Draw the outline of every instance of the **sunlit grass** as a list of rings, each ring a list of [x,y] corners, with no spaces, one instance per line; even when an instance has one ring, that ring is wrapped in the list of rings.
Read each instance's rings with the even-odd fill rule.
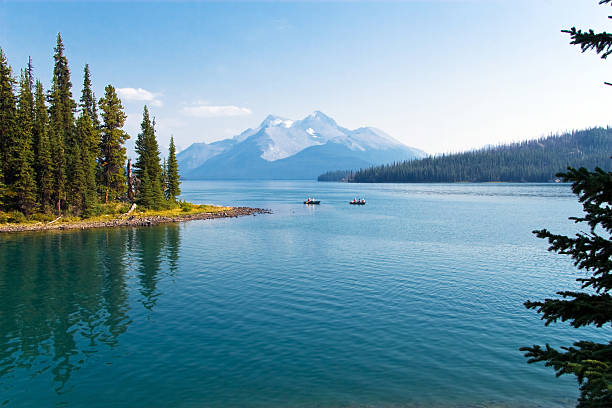
[[[172,218],[205,213],[217,213],[232,210],[233,207],[221,206],[217,206],[205,204],[199,205],[186,202],[178,202],[169,208],[156,210],[152,209],[145,209],[137,206],[131,214],[126,215],[130,208],[130,204],[124,203],[118,203],[100,204],[95,207],[95,214],[87,217],[80,217],[63,215],[57,222],[61,224],[106,222],[116,220],[123,220],[130,217],[140,218],[155,217],[167,217]],[[46,224],[56,219],[58,217],[52,214],[36,213],[27,218],[18,212],[0,212],[0,226],[7,226],[41,224]]]

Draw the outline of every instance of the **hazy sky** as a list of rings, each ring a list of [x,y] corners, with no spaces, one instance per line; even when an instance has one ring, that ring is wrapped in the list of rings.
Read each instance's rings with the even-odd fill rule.
[[[80,96],[83,64],[90,63],[96,96],[101,97],[108,82],[121,90],[121,96],[129,117],[126,129],[135,139],[145,102],[156,117],[159,141],[166,146],[171,133],[183,149],[193,142],[220,140],[259,124],[269,113],[298,120],[315,110],[321,110],[345,127],[376,126],[409,145],[433,153],[456,151],[492,144],[537,137],[561,130],[611,124],[609,107],[612,89],[602,84],[612,80],[611,63],[591,54],[582,54],[560,30],[571,26],[611,30],[607,15],[612,13],[611,6],[599,6],[597,0],[424,0],[384,2],[206,2],[202,1],[180,2],[14,2],[0,1],[0,43],[16,73],[32,55],[37,76],[48,86],[52,73],[52,58],[57,32],[62,33],[71,70],[75,100]]]

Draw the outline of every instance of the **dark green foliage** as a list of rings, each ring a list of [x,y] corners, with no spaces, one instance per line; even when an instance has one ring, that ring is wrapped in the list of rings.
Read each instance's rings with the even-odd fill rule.
[[[354,178],[354,170],[338,170],[336,171],[330,171],[323,174],[318,177],[318,181],[343,181],[341,182],[352,181]]]
[[[82,94],[80,100],[80,107],[82,111],[86,111],[89,117],[95,128],[98,128],[100,124],[97,112],[97,106],[96,102],[95,97],[91,88],[91,77],[89,67],[87,63],[84,68],[84,74],[83,87]]]
[[[608,154],[612,149],[612,128],[593,128],[580,131],[507,145],[454,154],[445,154],[438,156],[363,169],[355,172],[352,177],[348,177],[348,181],[353,182],[486,182],[492,181],[515,182],[546,182],[555,180],[555,174],[569,166],[576,167],[599,167],[610,169],[610,161]],[[350,176],[350,172],[327,173],[319,177],[319,181],[338,181],[344,177]]]
[[[583,52],[593,50],[605,60],[612,52],[612,34],[606,32],[598,33],[591,29],[587,31],[580,30],[573,27],[568,30],[563,30],[561,31],[570,35],[571,40],[570,44],[579,45],[582,51]],[[598,4],[612,4],[612,0],[600,0]],[[608,85],[612,85],[611,83],[605,83]]]
[[[6,197],[5,198],[6,193],[6,186],[4,182],[4,177],[2,169],[2,166],[0,166],[0,209],[4,208]]]
[[[21,76],[17,115],[18,132],[10,145],[9,150],[11,157],[9,165],[15,176],[14,184],[9,187],[15,191],[17,207],[27,216],[34,210],[36,203],[36,185],[33,165],[34,159],[32,147],[32,135],[34,122],[33,111],[34,102],[30,86],[30,80],[28,76],[28,71],[23,71]]]
[[[16,178],[9,166],[10,162],[10,147],[17,133],[17,119],[16,98],[14,92],[15,81],[12,75],[12,70],[1,47],[0,50],[0,166],[2,166],[5,182],[8,186]]]
[[[51,144],[51,154],[53,162],[53,195],[52,199],[55,204],[57,214],[61,214],[62,200],[64,200],[66,196],[66,167],[65,152],[63,138],[55,131],[53,127],[49,127],[49,137]]]
[[[612,287],[612,173],[599,168],[592,172],[583,167],[577,170],[571,167],[567,173],[558,175],[565,181],[572,182],[572,191],[578,196],[583,208],[583,216],[569,218],[578,223],[587,223],[589,232],[581,232],[572,237],[552,233],[545,229],[533,232],[540,238],[547,239],[550,245],[549,250],[561,254],[569,255],[578,269],[584,271],[585,276],[576,280],[581,284],[581,291],[562,291],[557,293],[561,298],[525,303],[526,308],[538,310],[547,325],[559,320],[568,322],[575,328],[591,325],[601,328],[612,326],[612,298],[609,293]],[[601,344],[588,341],[577,341],[570,347],[562,347],[560,352],[547,344],[544,348],[538,345],[522,348],[529,363],[542,362],[555,369],[557,375],[574,374],[580,385],[580,396],[578,402],[579,408],[595,408],[612,407],[612,342]],[[572,44],[580,45],[582,51],[594,50],[604,59],[612,53],[612,35],[605,33],[584,32],[573,28],[566,31],[572,38]],[[599,4],[610,4],[612,0],[601,0]],[[601,151],[609,154],[611,149],[607,147]]]
[[[88,216],[107,211],[109,207],[99,203],[98,193],[102,194],[105,203],[124,199],[127,185],[124,169],[126,158],[125,141],[130,137],[122,129],[126,119],[121,102],[113,86],[109,85],[105,88],[105,96],[99,100],[103,124],[99,121],[95,96],[92,90],[89,66],[84,67],[83,89],[79,105],[80,114],[75,122],[77,103],[72,99],[70,73],[62,39],[58,33],[54,56],[53,78],[51,88],[47,93],[48,109],[45,103],[45,94],[41,81],[34,82],[32,60],[28,60],[27,68],[22,72],[19,84],[19,96],[15,95],[15,80],[4,53],[0,47],[0,209],[3,214],[18,214],[19,216],[4,217],[0,222],[22,221],[26,218],[44,220],[52,216],[50,212],[54,209],[57,214]],[[171,155],[172,183],[167,175],[166,166],[161,167],[154,123],[145,107],[141,133],[136,144],[138,155],[136,173],[141,178],[143,191],[138,199],[143,206],[157,209],[168,208],[170,204],[163,194],[172,190],[172,200],[180,193],[177,163],[173,141]]]
[[[97,169],[97,163],[96,159],[99,146],[99,139],[100,133],[93,122],[90,119],[87,111],[83,111],[77,122],[77,134],[82,143],[82,149],[81,164],[83,168],[85,180],[84,201],[84,205],[83,212],[86,213],[98,202],[97,195],[96,175]]]
[[[163,205],[165,200],[162,187],[162,169],[160,163],[158,144],[155,135],[154,122],[152,123],[150,119],[148,108],[145,105],[143,113],[143,119],[141,125],[141,132],[138,136],[135,145],[136,151],[138,155],[135,165],[135,175],[141,182],[140,192],[138,199],[140,205],[149,208],[159,208]]]
[[[163,160],[162,166],[161,181],[161,185],[165,195],[166,193],[168,181],[167,172],[167,163],[165,157]]]
[[[125,122],[126,118],[121,102],[116,93],[115,88],[111,85],[107,85],[105,89],[105,96],[100,99],[99,103],[102,113],[103,123],[101,127],[101,148],[99,160],[102,170],[102,177],[104,196],[104,202],[106,203],[110,200],[116,200],[122,197],[126,191],[126,177],[124,171],[124,164],[126,161],[126,150],[124,146],[125,141],[129,138],[128,134],[121,130]]]
[[[600,54],[602,59],[606,59],[612,52],[612,34],[604,32],[600,33],[596,33],[591,29],[587,31],[583,31],[573,27],[570,29],[561,31],[570,34],[571,40],[570,44],[577,45],[581,47],[582,52],[593,50],[598,54]],[[598,4],[610,4],[612,0],[600,0]]]
[[[54,57],[55,64],[54,66],[52,86],[49,97],[50,101],[50,108],[49,108],[51,119],[58,134],[64,138],[66,144],[70,143],[74,126],[74,112],[76,108],[76,104],[72,98],[71,88],[70,73],[67,59],[64,54],[64,46],[60,34],[58,33]]]
[[[51,145],[49,135],[49,123],[47,110],[45,103],[42,83],[37,80],[35,91],[35,116],[33,137],[35,160],[34,167],[36,175],[36,181],[38,188],[38,200],[40,207],[43,212],[47,212],[51,203],[51,198],[53,194],[53,165],[51,153]]]
[[[71,204],[73,203],[72,197],[67,194],[73,189],[71,183],[74,178],[75,167],[78,163],[78,155],[75,151],[76,139],[74,125],[74,112],[76,108],[76,104],[72,98],[70,75],[67,59],[64,54],[64,46],[60,34],[58,33],[54,57],[54,67],[52,85],[49,95],[49,107],[51,127],[54,133],[52,141],[53,150],[52,154],[56,169],[54,189],[57,212],[61,213],[62,200],[68,199]]]
[[[176,157],[176,150],[174,142],[172,136],[170,140],[168,163],[167,161],[167,183],[166,196],[168,200],[172,201],[176,201],[176,198],[181,194],[180,187],[180,178],[178,170],[178,163]]]
[[[568,173],[558,175],[565,181],[572,182],[572,190],[578,196],[584,210],[584,216],[569,218],[578,223],[586,223],[589,227],[589,232],[581,232],[572,237],[554,234],[545,229],[533,232],[540,238],[547,239],[550,244],[549,250],[557,253],[571,256],[577,268],[585,272],[585,276],[576,280],[581,283],[582,291],[568,291],[556,292],[561,298],[525,303],[526,308],[538,310],[547,325],[559,320],[568,322],[574,327],[592,325],[599,327],[612,325],[612,298],[609,293],[612,288],[612,173],[597,168],[593,173],[584,168],[576,169],[570,168]],[[543,348],[537,345],[521,348],[530,363],[542,361],[556,370],[557,375],[574,374],[579,381],[581,394],[579,400],[578,407],[612,407],[612,343],[600,344],[587,341],[578,341],[571,347],[562,347],[560,352],[547,345]]]

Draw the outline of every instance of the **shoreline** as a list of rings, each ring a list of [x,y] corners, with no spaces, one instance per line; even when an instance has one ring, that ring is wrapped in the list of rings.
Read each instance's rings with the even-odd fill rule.
[[[121,227],[129,226],[133,227],[152,226],[161,224],[182,222],[195,220],[199,220],[223,218],[233,218],[261,214],[272,214],[271,210],[267,209],[246,207],[232,207],[229,209],[216,212],[205,212],[171,216],[155,215],[131,216],[124,218],[117,218],[101,221],[91,221],[85,220],[70,222],[24,224],[8,224],[0,225],[0,233],[7,233],[33,231],[67,230],[76,229],[81,230],[98,228]]]

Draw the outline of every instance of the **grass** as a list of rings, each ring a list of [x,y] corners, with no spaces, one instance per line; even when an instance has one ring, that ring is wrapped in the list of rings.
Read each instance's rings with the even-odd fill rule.
[[[143,218],[155,216],[166,217],[175,217],[205,213],[215,213],[227,211],[232,209],[232,207],[228,207],[208,205],[201,205],[180,201],[170,208],[156,210],[137,207],[130,215],[139,218]],[[107,204],[98,204],[92,211],[92,215],[85,217],[81,217],[65,215],[56,222],[61,223],[98,222],[109,221],[126,218],[125,214],[129,211],[130,204],[124,203],[111,203]],[[58,218],[53,214],[37,213],[33,214],[26,218],[21,212],[0,212],[0,226],[4,226],[41,223],[45,224]]]

